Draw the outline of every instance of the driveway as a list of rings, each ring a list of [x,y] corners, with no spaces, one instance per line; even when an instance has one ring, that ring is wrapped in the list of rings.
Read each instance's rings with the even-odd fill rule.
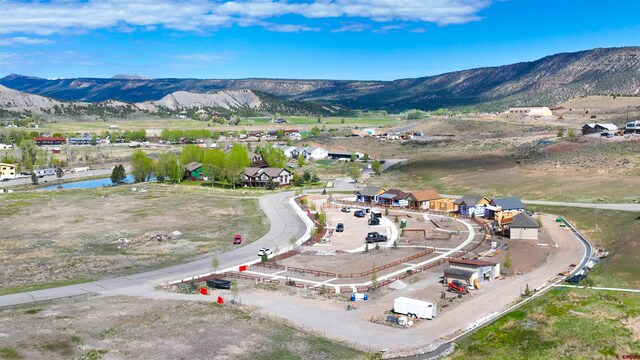
[[[212,253],[192,262],[132,275],[80,284],[61,287],[0,296],[0,306],[6,306],[73,296],[94,293],[102,293],[125,288],[152,288],[179,279],[191,278],[195,275],[206,274],[212,272],[211,263]],[[297,240],[305,234],[307,227],[305,223],[288,201],[295,192],[289,191],[266,195],[260,199],[260,205],[270,223],[270,229],[264,236],[254,242],[228,252],[218,254],[221,269],[232,267],[257,259],[258,248],[265,247],[285,249],[290,245],[289,241],[293,235]]]

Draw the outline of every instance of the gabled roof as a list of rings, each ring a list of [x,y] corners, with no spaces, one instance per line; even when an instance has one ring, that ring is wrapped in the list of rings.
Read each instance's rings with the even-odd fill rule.
[[[276,177],[278,176],[284,171],[291,173],[290,171],[284,168],[264,168],[262,169],[264,173],[271,177]]]
[[[409,194],[397,189],[389,189],[384,192],[380,197],[383,197],[384,194],[386,198],[392,198],[397,200],[406,198]]]
[[[513,210],[524,209],[525,207],[520,198],[512,197],[514,198],[496,198],[492,199],[493,204],[500,207],[503,210]]]
[[[461,276],[470,277],[475,273],[478,271],[465,270],[463,269],[450,268],[448,268],[444,270],[444,276],[448,275]]]
[[[370,186],[368,186],[356,192],[356,194],[359,194],[363,196],[367,196],[371,197],[377,195],[382,191],[384,191],[384,189],[380,187]]]
[[[202,165],[202,164],[198,162],[189,162],[186,167],[187,171],[193,171],[203,166]]]
[[[384,193],[378,196],[380,197],[378,198],[383,199],[395,199],[397,195],[392,193]]]
[[[427,189],[426,190],[422,190],[412,191],[409,195],[413,200],[418,201],[426,201],[438,199],[442,198],[435,189]]]
[[[616,125],[609,123],[589,123],[585,125],[591,128],[596,128],[594,127],[599,126],[608,130],[614,131],[619,129],[618,128]]]
[[[527,214],[523,213],[522,213],[515,216],[514,216],[513,220],[510,225],[511,228],[539,228],[539,226],[536,221],[532,217]]]
[[[481,202],[481,201],[484,197],[480,195],[472,194],[468,194],[454,201],[454,205],[455,204],[459,205],[464,203],[468,206],[474,206]]]
[[[247,177],[251,177],[257,175],[261,168],[255,167],[249,167],[245,169],[245,174]]]

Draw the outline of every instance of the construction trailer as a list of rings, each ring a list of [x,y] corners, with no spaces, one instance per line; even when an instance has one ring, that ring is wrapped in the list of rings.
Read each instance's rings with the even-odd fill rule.
[[[393,311],[396,313],[406,315],[412,317],[432,320],[437,314],[437,305],[433,303],[425,301],[403,297],[399,297],[394,299],[394,304]]]

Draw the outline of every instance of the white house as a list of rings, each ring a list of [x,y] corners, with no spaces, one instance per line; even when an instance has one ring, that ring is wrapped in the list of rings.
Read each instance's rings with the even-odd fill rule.
[[[306,147],[308,148],[304,148],[303,152],[306,154],[306,158],[309,159],[315,160],[328,158],[328,151],[319,147],[312,148],[310,147]]]
[[[533,116],[552,116],[553,114],[551,110],[547,107],[539,106],[523,106],[519,107],[510,107],[507,111],[507,113],[512,114],[518,115]]]
[[[634,120],[630,122],[627,122],[625,128],[625,133],[629,134],[633,134],[637,133],[640,134],[640,120]]]
[[[289,139],[294,140],[302,140],[302,135],[298,132],[293,132],[288,135]]]
[[[284,145],[285,146],[278,146],[283,152],[287,158],[294,158],[296,154],[297,156],[296,147],[292,146],[288,146]]]
[[[0,143],[0,149],[11,149],[12,147],[12,145],[8,144],[6,144]]]

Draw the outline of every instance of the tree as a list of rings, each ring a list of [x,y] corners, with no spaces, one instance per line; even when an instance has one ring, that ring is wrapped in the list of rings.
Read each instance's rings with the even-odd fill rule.
[[[557,137],[562,138],[564,137],[564,129],[559,129],[557,133]]]
[[[285,166],[287,158],[283,150],[279,148],[274,147],[270,142],[267,145],[260,147],[259,151],[263,159],[267,164],[270,167],[280,168]]]
[[[284,139],[285,135],[285,134],[284,130],[280,129],[279,128],[276,132],[276,136],[278,140],[280,140]]]
[[[312,183],[316,183],[320,182],[320,178],[316,175],[318,174],[313,174],[311,177],[310,182]]]
[[[310,131],[310,134],[313,136],[317,136],[321,134],[321,131],[319,127],[318,126],[314,126]]]
[[[261,262],[268,262],[268,255],[266,253],[262,253],[261,258]]]
[[[216,178],[220,179],[224,178],[225,154],[222,150],[218,149],[213,149],[205,152],[202,163],[203,163],[203,168],[213,187]]]
[[[306,183],[310,182],[311,178],[311,175],[309,171],[308,170],[304,172],[303,175],[304,182]]]
[[[380,174],[382,171],[382,166],[381,162],[376,160],[372,164],[372,169],[376,174]]]
[[[182,170],[178,161],[177,155],[165,152],[161,154],[156,162],[155,167],[155,171],[156,177],[158,181],[162,181],[167,180],[175,183],[180,181],[182,177]]]
[[[369,246],[367,242],[365,245],[365,247],[364,252],[367,253],[369,252]]]
[[[371,282],[372,288],[376,288],[378,284],[378,277],[377,272],[374,264],[374,268],[371,277]]]
[[[292,178],[292,184],[295,186],[300,186],[304,185],[304,180],[302,176],[298,174],[294,174]]]
[[[232,280],[231,283],[230,290],[232,294],[234,302],[236,299],[239,293],[239,290],[237,280]]]
[[[303,154],[299,154],[297,158],[297,164],[300,168],[301,167],[305,164],[305,158]]]
[[[153,160],[146,155],[146,153],[141,150],[136,150],[133,154],[131,158],[131,163],[132,173],[134,176],[136,182],[142,182],[146,181],[150,178],[153,173],[154,169],[154,164]]]
[[[576,130],[574,129],[569,129],[567,133],[567,135],[568,137],[573,139],[576,138],[577,134],[576,135]]]
[[[220,265],[220,262],[218,258],[217,254],[214,254],[212,258],[211,259],[211,265],[212,267],[214,272],[218,272],[217,271]]]
[[[363,156],[363,160],[364,162],[368,162],[370,158],[369,155],[370,154],[365,153]]]
[[[247,149],[240,144],[235,143],[230,152],[227,154],[225,164],[225,173],[228,180],[233,186],[235,190],[235,185],[240,179],[246,168],[250,165],[250,161]]]
[[[276,186],[271,177],[269,177],[269,178],[265,184],[265,189],[268,190],[274,190]]]
[[[355,161],[357,156],[356,155],[355,153],[352,153],[350,157],[350,162],[354,162]]]
[[[113,184],[117,184],[122,182],[125,180],[126,176],[126,172],[123,165],[119,164],[114,167],[111,176],[111,180]]]
[[[359,178],[361,177],[361,172],[359,167],[357,164],[353,164],[349,169],[347,175],[355,180],[353,181],[357,183]]]
[[[202,149],[196,145],[191,144],[189,145],[185,145],[180,156],[180,160],[181,164],[186,165],[192,162],[202,162],[204,153]]]
[[[61,167],[57,167],[56,170],[56,176],[59,180],[60,179],[63,177],[64,173],[63,169]]]
[[[32,171],[31,176],[31,180],[33,185],[38,185],[38,177],[35,172],[36,171]]]

